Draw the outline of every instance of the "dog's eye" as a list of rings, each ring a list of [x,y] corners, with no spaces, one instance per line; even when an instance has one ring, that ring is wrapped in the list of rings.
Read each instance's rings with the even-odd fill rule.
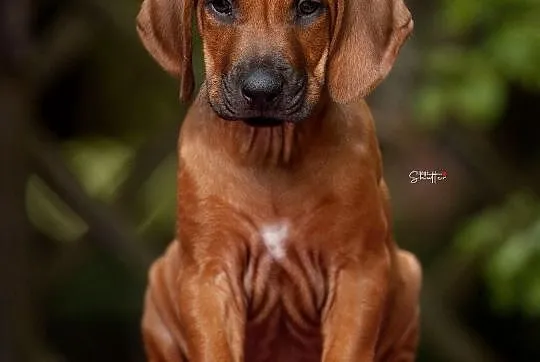
[[[298,16],[302,17],[306,17],[311,15],[315,13],[319,10],[321,9],[322,5],[319,1],[311,0],[300,0],[297,5],[297,10]]]
[[[232,9],[233,11],[232,5],[230,0],[210,0],[209,3],[210,7],[217,13],[221,15],[225,15],[228,16],[232,15]]]

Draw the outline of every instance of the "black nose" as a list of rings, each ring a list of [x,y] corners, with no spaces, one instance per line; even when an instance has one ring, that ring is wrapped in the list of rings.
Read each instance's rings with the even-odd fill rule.
[[[249,74],[242,84],[241,90],[244,97],[253,105],[262,106],[272,102],[281,92],[283,88],[283,80],[278,72],[268,69],[259,68]]]

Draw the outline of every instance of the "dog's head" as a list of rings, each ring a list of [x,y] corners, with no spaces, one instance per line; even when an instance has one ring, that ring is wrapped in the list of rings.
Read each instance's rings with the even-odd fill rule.
[[[191,36],[192,14],[196,12],[204,52],[206,75],[206,87],[210,104],[217,114],[226,119],[243,120],[254,123],[267,122],[297,121],[308,117],[319,102],[326,89],[333,100],[343,104],[355,98],[366,96],[389,72],[400,48],[412,29],[411,15],[402,0],[144,0],[138,19],[138,30],[144,44],[158,63],[170,73],[181,80],[181,99],[189,100],[193,91],[193,77],[191,63]]]

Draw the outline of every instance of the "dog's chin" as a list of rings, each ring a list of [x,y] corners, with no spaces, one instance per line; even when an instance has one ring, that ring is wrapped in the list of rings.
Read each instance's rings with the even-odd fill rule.
[[[250,118],[242,119],[240,121],[244,122],[247,125],[253,127],[274,127],[279,126],[287,122],[287,121],[276,118],[264,117],[254,117]]]
[[[261,128],[268,128],[277,127],[287,123],[295,123],[294,121],[273,117],[262,116],[244,117],[232,117],[226,114],[225,115],[221,115],[217,113],[219,117],[227,121],[236,122],[240,122],[250,127]]]

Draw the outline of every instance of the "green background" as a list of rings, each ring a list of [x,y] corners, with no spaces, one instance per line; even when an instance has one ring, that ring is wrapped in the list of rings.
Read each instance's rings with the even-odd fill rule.
[[[171,239],[174,226],[176,147],[177,132],[185,110],[178,100],[178,85],[154,64],[137,39],[134,21],[140,2],[131,0],[45,0],[25,1],[4,1],[0,39],[0,103],[3,182],[0,187],[4,200],[0,206],[2,233],[0,256],[2,290],[0,348],[0,361],[142,361],[139,322],[147,267]],[[423,263],[425,277],[422,298],[422,335],[418,362],[478,362],[483,361],[540,362],[540,20],[539,0],[408,0],[416,27],[389,77],[368,99],[374,113],[385,163],[385,175],[391,191],[397,242],[417,254]],[[447,170],[447,179],[436,184],[410,183],[409,173],[414,170]],[[196,40],[195,70],[201,80],[200,43]]]

